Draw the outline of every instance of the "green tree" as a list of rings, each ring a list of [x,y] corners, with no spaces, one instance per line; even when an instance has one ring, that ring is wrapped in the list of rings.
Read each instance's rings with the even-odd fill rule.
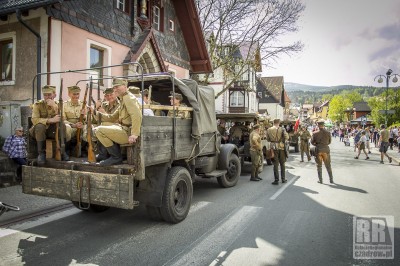
[[[352,107],[352,103],[348,97],[347,98],[345,94],[334,95],[329,104],[328,118],[329,117],[332,121],[337,122],[335,121],[341,122],[345,121],[346,118],[347,120],[346,114],[347,108],[351,108]]]

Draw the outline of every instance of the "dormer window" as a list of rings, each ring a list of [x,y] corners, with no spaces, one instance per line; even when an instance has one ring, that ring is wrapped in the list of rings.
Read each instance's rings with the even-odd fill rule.
[[[115,7],[120,10],[126,13],[129,13],[129,0],[115,0]]]
[[[161,17],[160,8],[157,6],[153,6],[153,28],[157,30],[158,31],[160,31],[161,21]]]

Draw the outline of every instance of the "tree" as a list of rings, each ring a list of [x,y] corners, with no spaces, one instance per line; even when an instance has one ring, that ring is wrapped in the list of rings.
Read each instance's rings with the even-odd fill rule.
[[[328,115],[333,121],[336,121],[343,122],[346,114],[347,108],[352,108],[352,103],[349,98],[346,97],[345,94],[338,94],[340,95],[335,95],[331,100],[329,104],[329,108]]]
[[[301,51],[303,47],[302,43],[298,41],[290,44],[280,44],[280,37],[287,33],[294,32],[298,30],[296,23],[305,7],[300,0],[210,0],[196,0],[198,10],[203,29],[208,42],[208,50],[214,69],[220,68],[224,68],[224,76],[229,76],[229,81],[224,85],[224,89],[215,97],[217,97],[226,91],[236,81],[240,81],[249,68],[255,69],[257,73],[261,71],[261,64],[265,66],[269,66],[283,54],[290,54]],[[205,75],[203,82],[208,83],[209,75]]]

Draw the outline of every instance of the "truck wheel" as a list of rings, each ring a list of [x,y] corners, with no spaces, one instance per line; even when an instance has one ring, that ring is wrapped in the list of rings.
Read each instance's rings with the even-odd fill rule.
[[[80,208],[79,206],[79,202],[75,201],[72,201],[73,205],[77,208],[84,211],[88,211],[97,213],[102,212],[103,212],[109,209],[109,207],[107,206],[98,205],[94,204],[90,204],[90,207],[87,209],[86,210],[87,204],[88,203],[85,203],[81,202],[81,206],[84,208]]]
[[[164,190],[162,202],[162,206],[160,210],[162,218],[167,222],[172,223],[179,223],[185,219],[189,211],[191,203],[193,191],[192,182],[190,175],[187,169],[180,166],[176,166],[171,169],[168,173]]]
[[[236,185],[239,179],[241,172],[241,163],[239,159],[236,154],[231,154],[230,157],[228,165],[227,172],[224,176],[217,177],[217,180],[220,186],[225,188],[232,187]]]
[[[151,205],[146,205],[146,208],[148,215],[152,220],[157,221],[163,221],[163,219],[161,214],[160,207],[150,206]]]

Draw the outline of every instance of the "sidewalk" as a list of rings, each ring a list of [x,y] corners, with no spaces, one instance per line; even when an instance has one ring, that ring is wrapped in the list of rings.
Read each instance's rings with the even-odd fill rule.
[[[50,208],[71,203],[69,201],[38,196],[25,194],[22,193],[22,185],[9,186],[11,187],[0,188],[0,201],[5,203],[18,206],[21,210],[17,212],[11,211],[7,212],[0,216],[0,225],[5,221],[11,220],[21,216],[25,216],[30,214]]]

